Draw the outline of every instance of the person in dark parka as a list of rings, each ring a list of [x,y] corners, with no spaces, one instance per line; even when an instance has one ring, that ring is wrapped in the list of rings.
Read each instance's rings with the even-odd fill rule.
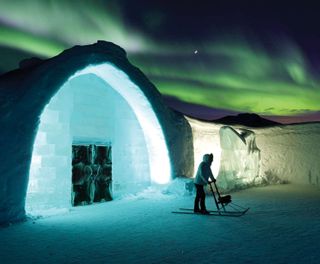
[[[210,167],[213,161],[213,154],[206,154],[203,156],[203,160],[200,164],[198,168],[194,182],[196,189],[196,195],[194,203],[194,212],[197,213],[207,214],[210,213],[206,210],[205,201],[205,197],[204,186],[208,184],[209,182],[209,178],[212,182],[216,181],[213,175]],[[200,209],[199,206],[199,202],[200,204]]]

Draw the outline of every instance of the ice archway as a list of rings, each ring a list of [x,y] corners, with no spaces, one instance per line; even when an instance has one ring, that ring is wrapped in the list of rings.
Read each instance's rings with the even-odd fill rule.
[[[143,132],[145,138],[149,156],[150,173],[151,181],[160,184],[165,184],[170,180],[171,172],[171,168],[169,159],[169,155],[164,136],[163,131],[156,115],[147,99],[137,85],[135,85],[123,71],[119,70],[109,63],[105,63],[97,66],[89,66],[73,75],[71,78],[84,74],[93,73],[104,80],[118,92],[128,103],[133,110],[138,120]]]
[[[0,76],[0,97],[4,103],[0,109],[0,120],[1,126],[0,137],[5,154],[0,164],[0,224],[17,221],[25,218],[26,210],[30,204],[30,194],[39,194],[37,201],[52,207],[70,206],[72,175],[72,156],[79,148],[88,150],[90,159],[103,156],[108,152],[108,162],[102,162],[106,167],[110,165],[110,152],[112,157],[112,174],[114,194],[131,192],[145,185],[166,183],[169,179],[181,176],[191,176],[193,171],[193,138],[190,126],[182,114],[173,111],[165,105],[161,95],[157,89],[139,69],[130,63],[124,50],[120,47],[110,42],[99,41],[93,44],[73,47],[52,58],[45,60],[34,58],[24,60],[20,64],[20,68]],[[91,153],[101,153],[95,156]]]
[[[107,144],[112,145],[113,177],[113,189],[117,193],[134,191],[150,183],[165,184],[171,179],[171,168],[168,151],[162,128],[150,103],[138,86],[121,70],[109,62],[96,65],[90,65],[78,71],[69,78],[52,98],[41,114],[40,122],[33,149],[26,205],[27,210],[37,209],[45,207],[61,207],[70,206],[71,178],[71,147],[73,143],[86,144]]]

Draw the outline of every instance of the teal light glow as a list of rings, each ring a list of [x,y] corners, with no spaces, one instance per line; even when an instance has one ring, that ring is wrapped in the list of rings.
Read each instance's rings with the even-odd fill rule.
[[[70,192],[72,185],[71,177],[72,167],[72,150],[70,146],[80,142],[87,146],[92,143],[112,146],[112,175],[113,193],[115,197],[124,191],[134,192],[143,186],[147,188],[151,184],[167,184],[171,179],[171,165],[168,151],[162,128],[151,105],[140,88],[129,79],[128,75],[109,62],[97,65],[90,65],[76,72],[62,85],[43,110],[40,117],[40,122],[34,142],[29,174],[29,183],[26,201],[26,211],[41,214],[49,209],[70,207]]]
[[[171,166],[169,158],[169,154],[162,128],[154,111],[151,105],[139,87],[131,81],[125,73],[109,63],[103,63],[105,64],[89,66],[84,69],[77,72],[69,79],[85,74],[93,73],[107,83],[119,93],[128,103],[133,110],[139,122],[144,134],[149,156],[149,164],[151,180],[154,183],[161,184],[165,184],[169,182],[171,178]]]

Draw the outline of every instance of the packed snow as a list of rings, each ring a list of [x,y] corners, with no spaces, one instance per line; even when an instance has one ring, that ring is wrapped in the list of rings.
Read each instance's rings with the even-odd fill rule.
[[[180,215],[170,213],[181,207],[193,207],[194,194],[185,191],[185,181],[176,180],[164,189],[151,187],[136,195],[124,196],[114,201],[86,206],[75,207],[70,210],[60,210],[46,216],[29,218],[28,221],[0,228],[0,263],[118,263],[319,263],[320,254],[318,244],[320,237],[319,219],[320,215],[320,192],[319,187],[288,184],[247,189],[243,191],[232,193],[234,203],[251,207],[247,214],[239,218],[198,215]],[[207,207],[214,210],[213,196],[207,196]]]

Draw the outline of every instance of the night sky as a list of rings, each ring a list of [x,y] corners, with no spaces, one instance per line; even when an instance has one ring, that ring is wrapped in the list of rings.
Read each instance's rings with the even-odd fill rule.
[[[305,1],[300,4],[265,1],[192,1],[188,1],[107,0],[103,1],[31,0],[0,0],[0,73],[17,68],[19,60],[33,56],[48,58],[58,54],[65,49],[78,44],[90,44],[100,40],[107,40],[119,45],[127,51],[129,60],[143,71],[164,96],[168,105],[188,115],[204,119],[214,119],[226,115],[244,112],[256,113],[281,122],[293,122],[320,121],[320,32],[319,23],[320,5],[309,4]]]

